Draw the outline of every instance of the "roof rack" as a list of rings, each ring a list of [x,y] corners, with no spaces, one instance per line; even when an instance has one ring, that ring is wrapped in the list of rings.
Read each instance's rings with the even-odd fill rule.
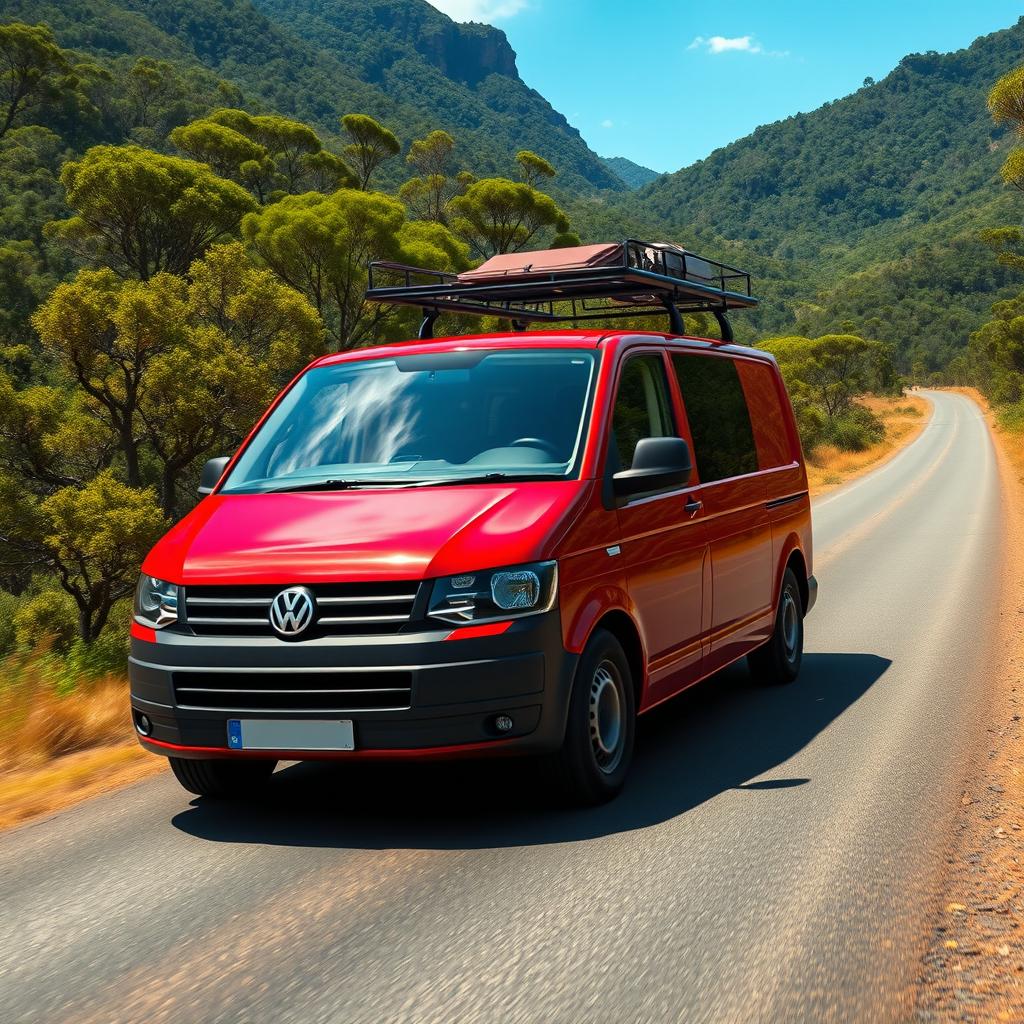
[[[437,316],[443,312],[498,316],[512,321],[515,330],[525,330],[531,322],[577,322],[611,317],[668,314],[672,333],[685,335],[684,312],[710,312],[719,320],[723,342],[733,341],[733,332],[725,314],[730,309],[755,307],[759,301],[751,294],[751,275],[726,264],[697,255],[675,245],[627,239],[622,242],[500,255],[487,261],[477,269],[457,275],[386,261],[371,262],[366,300],[419,307],[424,314],[418,337],[430,339]]]

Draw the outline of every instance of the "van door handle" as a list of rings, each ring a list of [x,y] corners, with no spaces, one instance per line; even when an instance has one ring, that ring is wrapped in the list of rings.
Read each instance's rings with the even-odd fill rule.
[[[692,498],[686,502],[685,508],[692,519],[703,506],[703,503],[700,499]]]

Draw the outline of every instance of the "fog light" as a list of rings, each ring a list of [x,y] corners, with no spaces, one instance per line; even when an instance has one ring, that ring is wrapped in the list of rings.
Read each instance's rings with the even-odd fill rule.
[[[495,729],[499,732],[506,733],[512,730],[514,725],[512,717],[508,715],[497,715],[494,721]]]
[[[136,715],[136,727],[139,733],[144,736],[148,736],[150,734],[152,727],[152,723],[146,714],[140,714],[142,713]]]

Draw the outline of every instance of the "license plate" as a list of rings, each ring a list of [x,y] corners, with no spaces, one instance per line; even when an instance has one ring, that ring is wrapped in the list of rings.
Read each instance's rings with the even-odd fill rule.
[[[238,749],[278,751],[343,751],[355,749],[353,724],[351,720],[236,720],[228,720],[227,728],[229,749]]]

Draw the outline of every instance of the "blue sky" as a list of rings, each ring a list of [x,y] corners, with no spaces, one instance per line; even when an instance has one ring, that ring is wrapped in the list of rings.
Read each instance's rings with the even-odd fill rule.
[[[660,171],[676,170],[766,123],[813,108],[858,89],[866,76],[882,79],[906,53],[963,48],[980,35],[1013,25],[1024,12],[1024,5],[996,0],[932,0],[861,0],[855,3],[765,2],[698,3],[687,0],[429,0],[457,20],[485,21],[504,29],[517,55],[521,77],[562,112],[601,156],[624,156]]]

